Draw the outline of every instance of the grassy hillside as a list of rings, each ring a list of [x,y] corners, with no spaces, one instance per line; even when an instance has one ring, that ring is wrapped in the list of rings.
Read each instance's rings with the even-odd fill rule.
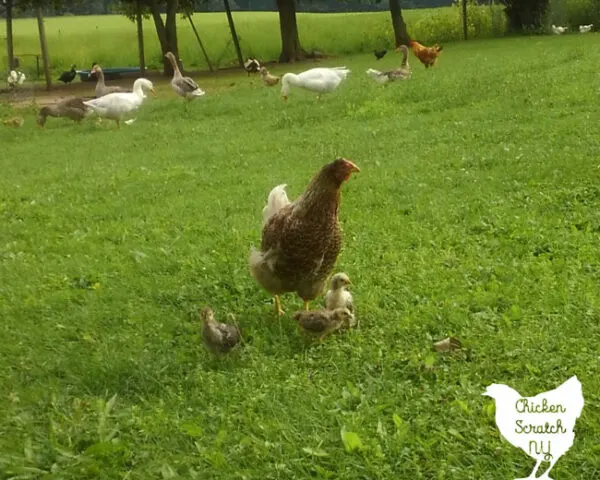
[[[86,16],[82,17],[55,17],[46,19],[46,28],[53,70],[58,73],[74,62],[79,68],[89,68],[94,61],[109,66],[138,65],[136,26],[123,16]],[[365,52],[392,46],[391,23],[387,12],[371,13],[317,14],[298,13],[299,28],[303,46],[308,50],[316,49],[331,55]],[[264,60],[276,60],[280,52],[279,26],[277,12],[239,12],[234,16],[244,55],[253,55]],[[406,10],[405,18],[412,34],[423,41],[446,41],[460,37],[460,19],[456,8]],[[193,17],[211,59],[221,66],[235,65],[235,57],[225,13],[201,13]],[[180,19],[178,25],[180,55],[187,69],[208,69],[188,21]],[[16,55],[40,51],[36,19],[21,19],[14,22]],[[150,68],[159,68],[161,64],[161,53],[152,20],[147,20],[144,25],[147,63]],[[493,26],[490,7],[472,8],[480,14],[470,33],[483,37],[492,35],[503,29],[500,25]],[[27,71],[33,72],[35,65],[33,58],[25,58]],[[5,22],[0,24],[0,36],[5,36]]]
[[[34,127],[35,110],[22,110],[26,124],[20,129],[0,128],[0,392],[0,478],[82,480],[194,479],[493,480],[527,477],[535,462],[499,437],[491,400],[480,395],[491,382],[507,383],[526,396],[552,389],[575,373],[582,382],[586,401],[572,449],[556,465],[551,478],[598,479],[600,429],[598,340],[600,333],[600,188],[597,93],[598,34],[461,42],[443,52],[438,68],[427,70],[412,58],[413,79],[381,88],[363,73],[369,66],[393,67],[398,56],[376,62],[370,53],[341,59],[353,72],[339,90],[317,101],[309,92],[293,90],[288,103],[242,72],[201,82],[208,95],[186,108],[166,84],[141,107],[134,124],[117,131],[113,122],[75,124],[50,117],[45,130]],[[299,195],[315,171],[338,155],[353,159],[362,169],[344,187],[340,213],[345,242],[336,268],[351,277],[360,328],[333,336],[320,345],[306,344],[290,317],[303,303],[292,294],[282,297],[288,315],[276,321],[271,298],[252,280],[246,263],[250,245],[259,245],[263,207],[271,187],[286,182],[292,199]],[[197,311],[208,303],[222,320],[233,312],[250,343],[226,359],[213,359],[202,347]],[[461,338],[466,349],[452,357],[431,353],[432,343],[451,334]],[[0,117],[12,114],[0,104]]]

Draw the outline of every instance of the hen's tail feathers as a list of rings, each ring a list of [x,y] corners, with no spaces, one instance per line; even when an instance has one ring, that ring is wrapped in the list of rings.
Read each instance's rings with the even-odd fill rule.
[[[265,225],[271,216],[284,207],[291,203],[286,193],[285,189],[288,184],[281,184],[272,189],[268,197],[267,204],[263,210],[263,225]]]

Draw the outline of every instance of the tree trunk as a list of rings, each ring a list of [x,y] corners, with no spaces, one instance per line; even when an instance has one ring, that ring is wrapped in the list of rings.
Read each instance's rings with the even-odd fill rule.
[[[400,0],[389,0],[390,11],[394,33],[395,47],[399,47],[401,45],[408,45],[410,41],[410,37],[407,31],[407,28],[402,15],[400,4]]]
[[[140,0],[137,0],[136,5],[136,15],[137,33],[138,41],[139,63],[140,69],[142,74],[146,73],[145,72],[145,58],[144,49],[143,26],[143,21],[141,11],[141,5]]]
[[[169,41],[167,33],[167,28],[161,17],[160,7],[158,4],[157,0],[151,0],[149,4],[159,40],[163,57],[163,73],[168,76],[173,74],[173,69],[168,59],[163,56],[167,51],[171,51],[169,47]],[[178,58],[178,52],[172,51],[176,58]]]
[[[51,86],[51,82],[49,61],[49,57],[46,39],[42,8],[38,6],[37,11],[37,16],[39,35],[45,77],[46,83],[46,89],[50,90]]]
[[[9,73],[13,68],[14,49],[13,42],[12,16],[13,0],[7,0],[5,7],[6,9],[6,21],[7,51],[8,67]]]
[[[167,52],[168,51],[172,52],[177,60],[180,68],[182,67],[179,61],[178,44],[176,22],[177,18],[178,0],[167,0],[166,25]],[[165,58],[164,66],[168,65],[168,70],[165,68],[164,73],[167,75],[172,75],[173,71],[169,61]]]
[[[461,0],[462,2],[462,20],[463,32],[464,40],[468,40],[468,25],[467,16],[468,12],[467,5],[467,0]]]
[[[279,60],[281,62],[292,62],[304,58],[306,54],[301,48],[299,39],[296,16],[296,9],[295,0],[276,0],[279,15],[282,50]]]
[[[229,0],[224,0],[224,4],[229,25],[232,37],[236,52],[238,58],[239,66],[243,68],[244,64],[243,58],[239,42],[231,12],[230,3],[229,5]]]

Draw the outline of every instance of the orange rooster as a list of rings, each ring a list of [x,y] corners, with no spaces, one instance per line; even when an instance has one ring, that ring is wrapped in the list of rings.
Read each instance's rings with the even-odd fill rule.
[[[412,39],[409,43],[410,48],[416,57],[428,68],[434,65],[443,48],[436,43],[433,47],[426,47],[418,42],[413,40]]]

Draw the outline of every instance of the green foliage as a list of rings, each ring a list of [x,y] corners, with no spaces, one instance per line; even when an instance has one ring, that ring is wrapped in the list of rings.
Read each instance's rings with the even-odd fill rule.
[[[129,66],[138,64],[136,29],[124,16],[48,17],[45,22],[53,73],[61,72],[74,63],[80,68],[89,68],[94,61],[105,66]],[[371,13],[323,14],[298,13],[298,23],[302,44],[307,51],[318,50],[329,55],[340,55],[371,52],[375,49],[393,48],[394,44],[389,12]],[[244,55],[257,57],[264,61],[275,61],[279,56],[281,47],[277,12],[235,12],[234,19]],[[456,41],[462,38],[460,11],[455,7],[437,9],[405,10],[403,15],[412,36],[426,43]],[[237,62],[225,13],[196,13],[193,18],[210,57],[220,67],[235,66]],[[209,70],[188,21],[178,17],[179,52],[187,70]],[[503,34],[503,17],[498,24],[498,8],[469,5],[470,29],[475,37],[480,38]],[[16,55],[39,52],[36,19],[19,19],[14,22]],[[144,35],[147,67],[162,71],[163,59],[153,21],[147,18],[144,23]],[[22,57],[23,71],[31,77],[35,72],[34,57]],[[4,24],[0,22],[0,36],[4,35]],[[0,56],[0,62],[6,61]]]
[[[413,38],[425,43],[446,42],[459,40],[463,38],[462,11],[461,1],[457,0],[450,9],[439,9],[434,13],[419,20],[410,31]],[[496,37],[504,34],[506,30],[506,21],[501,6],[496,4],[480,5],[474,0],[470,0],[467,6],[467,15],[468,37],[472,39]]]
[[[579,25],[585,25],[592,24],[600,26],[600,3],[595,0],[550,0],[548,16],[548,31],[550,31],[550,25],[554,24],[564,26],[569,26],[570,30],[577,33]]]
[[[365,75],[366,68],[392,68],[401,57],[391,52],[378,62],[371,53],[320,62],[325,66],[346,65],[353,71],[339,90],[316,101],[312,93],[293,89],[288,102],[241,71],[196,78],[208,94],[186,107],[164,81],[138,112],[136,123],[116,130],[114,123],[49,118],[45,130],[35,127],[35,111],[0,107],[0,115],[23,114],[26,123],[19,129],[0,128],[0,393],[0,478],[102,480],[183,478],[203,480],[282,479],[336,479],[494,480],[525,477],[534,461],[501,439],[494,423],[492,402],[480,395],[490,382],[507,383],[527,396],[550,390],[575,373],[582,383],[586,400],[572,449],[557,463],[552,478],[595,479],[600,468],[597,441],[600,435],[598,339],[600,335],[600,214],[600,149],[597,136],[597,34],[459,42],[445,47],[436,67],[427,70],[411,56],[413,79],[381,87]],[[246,264],[250,246],[260,243],[262,212],[270,188],[285,181],[291,198],[297,198],[317,169],[340,154],[355,161],[362,169],[344,187],[340,212],[345,242],[335,270],[349,273],[360,327],[331,336],[321,344],[306,344],[290,317],[303,303],[292,294],[282,296],[286,317],[274,319],[272,299],[251,278]],[[208,303],[221,321],[233,312],[249,343],[229,357],[213,358],[201,345],[198,308]],[[432,353],[432,343],[451,335],[461,338],[466,350],[451,356]],[[310,64],[274,65],[273,74],[305,70]]]

